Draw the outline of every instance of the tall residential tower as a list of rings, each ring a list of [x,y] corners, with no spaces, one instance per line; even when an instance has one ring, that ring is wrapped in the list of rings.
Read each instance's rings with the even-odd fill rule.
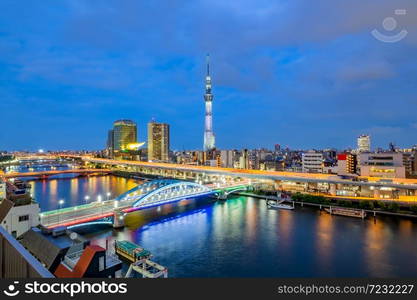
[[[360,152],[370,152],[371,150],[371,144],[370,137],[371,136],[362,134],[357,139],[357,151]]]
[[[215,149],[215,138],[213,130],[212,119],[212,105],[213,95],[211,91],[211,81],[209,65],[209,55],[207,55],[207,72],[205,80],[205,92],[204,96],[205,104],[205,120],[204,143],[204,151],[210,151]]]
[[[154,121],[148,123],[148,161],[162,161],[166,162],[169,161],[169,146],[170,148],[169,125],[162,123],[157,123]]]

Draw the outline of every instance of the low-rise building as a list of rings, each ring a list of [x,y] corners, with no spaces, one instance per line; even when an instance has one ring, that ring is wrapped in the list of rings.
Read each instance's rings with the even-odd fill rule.
[[[6,189],[4,198],[0,200],[0,225],[11,235],[16,238],[20,236],[31,228],[31,227],[39,225],[39,215],[40,209],[38,203],[33,200],[30,195],[30,185],[16,180],[15,183],[9,182],[4,183]]]
[[[355,174],[357,170],[357,155],[349,153],[342,153],[337,155],[337,174],[340,175],[344,175]]]
[[[0,202],[6,198],[6,182],[4,181],[0,178]]]
[[[405,168],[406,177],[413,177],[417,175],[417,150],[413,149],[401,149],[400,151],[403,155],[403,164]]]
[[[309,151],[302,154],[302,171],[308,173],[322,173],[323,171],[323,154],[319,152],[313,151]]]
[[[23,246],[51,272],[57,277],[62,278],[75,278],[90,277],[99,278],[120,277],[121,273],[122,263],[116,256],[106,251],[106,249],[96,245],[91,245],[89,241],[78,234],[64,227],[57,227],[53,229],[48,229],[41,226],[32,228],[22,235],[20,241]]]
[[[360,154],[360,175],[363,176],[379,177],[390,178],[406,178],[406,171],[403,162],[403,154],[396,152],[382,152],[380,153],[364,153]]]
[[[7,211],[6,215],[1,222],[1,226],[15,238],[20,236],[31,228],[31,227],[39,225],[39,217],[40,209],[38,203],[32,201],[29,203],[22,205],[13,206],[13,202],[4,198],[0,207],[0,213]],[[8,209],[5,207],[9,207]]]

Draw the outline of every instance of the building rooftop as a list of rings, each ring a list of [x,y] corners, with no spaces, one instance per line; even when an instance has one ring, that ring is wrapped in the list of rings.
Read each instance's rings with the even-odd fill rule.
[[[32,227],[30,230],[23,234],[20,240],[21,244],[27,249],[49,269],[53,272],[58,265],[61,259],[73,245],[81,243],[82,247],[89,244],[87,240],[71,231],[67,230],[65,227],[61,228],[56,228],[53,230],[49,230]]]
[[[136,123],[134,121],[126,119],[122,119],[114,121],[113,125],[136,125]]]

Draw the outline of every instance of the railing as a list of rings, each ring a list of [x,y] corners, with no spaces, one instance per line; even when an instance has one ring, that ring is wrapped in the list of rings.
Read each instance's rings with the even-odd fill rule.
[[[75,269],[74,268],[81,256],[84,250],[83,248],[82,250],[68,254],[64,257],[64,261],[71,269]]]
[[[15,239],[0,225],[0,278],[54,278],[54,275],[51,273],[34,257]]]

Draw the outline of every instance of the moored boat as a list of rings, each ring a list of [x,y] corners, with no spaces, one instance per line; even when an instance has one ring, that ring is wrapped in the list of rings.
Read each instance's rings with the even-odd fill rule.
[[[267,201],[267,204],[268,208],[285,209],[289,210],[293,210],[294,208],[294,202],[293,205],[285,204],[281,202],[271,201]]]
[[[147,250],[134,243],[125,240],[119,241],[116,240],[114,244],[115,249],[115,253],[133,262],[135,262],[142,259],[149,259],[153,255]]]
[[[364,219],[366,216],[366,212],[363,210],[356,209],[350,208],[332,207],[331,207],[323,209],[327,212],[331,214],[345,216],[360,218]]]

